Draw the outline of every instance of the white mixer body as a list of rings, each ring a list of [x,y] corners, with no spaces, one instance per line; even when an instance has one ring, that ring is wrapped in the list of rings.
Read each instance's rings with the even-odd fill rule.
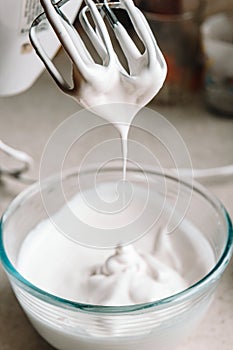
[[[28,34],[32,21],[43,11],[39,0],[0,0],[0,96],[11,96],[23,92],[33,85],[44,69],[44,65],[36,55],[30,43]],[[41,30],[40,39],[49,57],[53,58],[59,48],[60,44],[54,35],[48,24],[45,24]],[[81,5],[82,0],[71,0],[65,5],[66,13],[71,21],[74,20]]]

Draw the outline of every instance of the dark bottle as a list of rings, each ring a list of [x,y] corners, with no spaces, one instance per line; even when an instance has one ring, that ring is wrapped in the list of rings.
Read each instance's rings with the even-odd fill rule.
[[[180,14],[182,11],[182,0],[137,0],[136,3],[143,11],[156,13],[159,14]]]

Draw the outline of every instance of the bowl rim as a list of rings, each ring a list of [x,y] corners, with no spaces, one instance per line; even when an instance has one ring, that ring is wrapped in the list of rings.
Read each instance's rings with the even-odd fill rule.
[[[198,295],[208,287],[208,285],[218,280],[221,275],[227,266],[233,253],[233,226],[229,214],[221,202],[212,193],[199,183],[195,181],[191,183],[187,181],[177,178],[172,172],[166,171],[161,172],[153,169],[147,169],[146,172],[151,175],[164,176],[170,180],[175,181],[179,181],[180,185],[187,186],[200,195],[212,205],[222,216],[225,221],[228,234],[225,247],[219,259],[213,268],[202,278],[194,284],[183,290],[171,296],[151,302],[133,305],[115,306],[104,306],[77,302],[57,296],[51,293],[45,291],[37,287],[21,275],[13,265],[8,257],[4,247],[4,223],[19,206],[26,200],[36,193],[40,192],[41,184],[45,187],[61,179],[61,175],[53,175],[46,179],[41,183],[37,182],[26,189],[16,196],[2,215],[0,222],[0,260],[10,280],[12,279],[14,282],[32,295],[47,303],[67,309],[78,310],[89,313],[114,314],[121,314],[144,311],[154,308],[158,309],[171,306],[185,301],[193,296]],[[64,172],[63,176],[67,178],[73,175],[78,170],[73,168]],[[119,170],[119,166],[106,169],[106,171]],[[128,171],[135,171],[129,167]]]

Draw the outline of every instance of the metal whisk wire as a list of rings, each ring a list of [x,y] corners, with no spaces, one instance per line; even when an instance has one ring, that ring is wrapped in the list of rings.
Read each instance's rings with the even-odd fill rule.
[[[157,93],[161,86],[157,82],[163,82],[166,75],[166,63],[147,22],[145,18],[138,8],[134,5],[132,0],[123,0],[112,2],[106,0],[94,2],[93,0],[85,0],[85,6],[80,10],[79,17],[80,23],[102,61],[102,64],[96,63],[87,48],[82,38],[76,29],[63,12],[61,7],[70,0],[61,0],[57,2],[49,0],[40,0],[45,12],[35,19],[31,26],[30,35],[31,42],[37,53],[45,65],[47,69],[57,84],[65,93],[76,98],[80,101],[84,100],[80,86],[89,82],[92,86],[96,86],[96,90],[100,85],[102,90],[105,85],[111,91],[110,82],[121,81],[122,85],[131,86],[129,90],[140,91],[140,104],[145,105]],[[54,64],[50,59],[41,45],[37,35],[37,29],[40,24],[46,17],[47,19],[73,64],[73,85],[70,85],[64,78]],[[113,9],[121,9],[127,12],[137,34],[145,47],[145,51],[141,53],[137,46],[115,14]],[[123,67],[114,49],[106,23],[105,19],[108,21],[117,40],[128,62],[129,72]],[[120,101],[116,101],[112,95],[112,101],[121,102],[137,103],[139,98],[132,95],[128,101],[127,96]],[[144,80],[144,85],[140,87],[142,74],[148,78]],[[151,93],[147,94],[150,88]]]

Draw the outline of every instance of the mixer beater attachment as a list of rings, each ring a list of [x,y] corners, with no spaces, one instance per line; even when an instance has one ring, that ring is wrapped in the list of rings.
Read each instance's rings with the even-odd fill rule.
[[[44,11],[32,24],[30,32],[30,38],[33,46],[49,72],[59,87],[67,94],[75,98],[84,106],[90,105],[89,96],[92,96],[93,105],[93,95],[98,95],[98,103],[118,102],[123,103],[135,103],[144,106],[155,96],[165,80],[167,70],[166,63],[149,26],[144,16],[131,0],[121,0],[117,2],[109,2],[105,0],[101,2],[95,2],[91,0],[85,0],[85,6],[80,10],[79,20],[91,43],[101,60],[101,63],[96,63],[79,33],[62,11],[62,7],[68,0],[62,0],[58,2],[50,0],[41,0]],[[73,84],[69,84],[64,78],[54,64],[48,57],[38,38],[37,31],[38,26],[46,17],[72,62],[73,66]],[[137,35],[145,49],[141,52],[115,13],[117,9],[126,11]],[[110,36],[109,27],[113,33],[127,61],[128,69],[124,67],[115,51]],[[116,95],[116,86],[121,93]]]

